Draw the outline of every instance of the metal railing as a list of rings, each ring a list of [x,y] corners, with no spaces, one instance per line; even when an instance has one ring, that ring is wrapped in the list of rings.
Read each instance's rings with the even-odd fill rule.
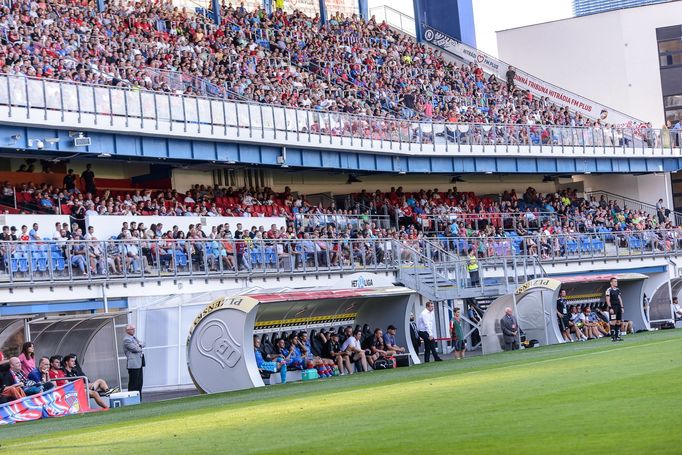
[[[377,228],[388,229],[391,225],[391,218],[387,215],[340,214],[327,214],[322,213],[318,214],[298,214],[294,215],[294,224],[296,228],[323,228],[329,226],[335,226],[339,229],[343,230],[348,229],[359,229],[366,225],[369,226],[373,225]]]
[[[9,242],[0,242],[1,265],[3,269],[0,273],[0,287],[37,283],[84,282],[120,280],[130,281],[160,278],[194,277],[251,276],[255,275],[268,276],[335,272],[340,273],[362,270],[373,271],[395,270],[391,239],[299,239],[276,240],[251,239],[154,240],[133,238],[124,240],[89,240]]]
[[[413,37],[416,37],[416,29],[414,17],[405,14],[389,6],[377,6],[369,10],[370,16],[376,16],[377,22],[385,22],[390,26]]]
[[[280,276],[317,273],[347,273],[355,271],[397,271],[405,267],[432,267],[434,281],[466,278],[466,255],[471,249],[479,255],[482,269],[504,267],[509,270],[509,283],[515,283],[518,277],[543,273],[542,264],[584,261],[682,256],[682,229],[632,232],[602,232],[586,234],[535,235],[492,238],[432,237],[411,241],[399,241],[391,238],[329,239],[200,239],[155,240],[134,238],[122,240],[82,240],[0,241],[0,287],[78,282],[137,281],[153,279],[270,276]],[[530,262],[536,263],[531,272],[527,272]],[[486,278],[482,271],[481,283]],[[521,266],[526,272],[518,272]]]
[[[655,205],[647,203],[628,197],[601,190],[593,191],[586,194],[588,201],[593,195],[596,199],[598,203],[603,195],[608,203],[612,201],[618,203],[621,209],[627,208],[637,210],[648,214],[655,217],[658,215],[658,211]],[[675,225],[678,226],[682,223],[682,213],[674,211],[671,211],[668,217],[670,217]]]
[[[666,257],[682,255],[682,229],[677,228],[668,230],[661,229],[625,232],[602,230],[601,232],[545,235],[539,234],[519,236],[509,232],[506,237],[448,237],[430,238],[423,241],[422,248],[426,250],[426,244],[431,243],[431,259],[440,262],[451,260],[451,256],[464,258],[471,249],[483,258],[536,256],[541,263],[555,263],[581,261],[608,260],[622,258]],[[445,251],[449,255],[444,255],[439,251]]]
[[[206,139],[294,144],[330,148],[409,153],[432,152],[441,154],[515,156],[524,153],[529,156],[544,155],[614,157],[680,156],[679,133],[668,131],[669,137],[662,137],[662,130],[643,131],[647,140],[642,140],[643,129],[633,128],[578,128],[563,126],[500,124],[458,124],[439,122],[420,122],[332,112],[287,108],[268,105],[155,92],[107,86],[90,85],[20,76],[0,75],[0,120],[12,123],[38,123],[44,126],[48,125],[187,136],[197,134]],[[592,171],[586,167],[575,172]]]
[[[446,231],[453,222],[462,227],[471,226],[476,229],[482,229],[488,225],[507,231],[514,231],[520,227],[531,230],[538,229],[545,223],[555,224],[570,220],[571,216],[561,215],[555,212],[530,211],[513,213],[501,212],[459,213],[454,212],[437,215],[419,215],[414,218],[408,216],[409,224],[414,223],[420,225],[423,231],[427,233],[441,232]]]
[[[469,263],[467,258],[455,256],[440,248],[437,244],[427,242],[418,249],[408,243],[401,242],[396,245],[399,277],[403,283],[424,294],[439,301],[457,297],[478,296],[488,294],[508,293],[527,280],[545,275],[544,269],[536,257],[528,256],[500,256],[478,259],[478,282],[473,282],[467,267]]]

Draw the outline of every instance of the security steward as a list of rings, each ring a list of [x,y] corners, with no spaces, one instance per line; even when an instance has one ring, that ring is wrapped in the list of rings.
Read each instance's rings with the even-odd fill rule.
[[[621,291],[618,287],[618,279],[614,277],[610,279],[610,286],[606,291],[605,297],[606,303],[609,309],[611,332],[612,341],[623,341],[620,335],[620,330],[623,317],[623,303],[621,295]]]
[[[472,287],[478,287],[480,282],[479,273],[479,267],[476,253],[473,248],[468,250],[468,259],[467,270],[469,274]]]

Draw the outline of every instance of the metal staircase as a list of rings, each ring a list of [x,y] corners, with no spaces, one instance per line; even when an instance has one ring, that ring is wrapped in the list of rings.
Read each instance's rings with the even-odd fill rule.
[[[471,298],[475,299],[490,298],[513,292],[517,286],[531,279],[545,276],[545,272],[536,257],[527,256],[482,258],[478,260],[480,283],[476,286],[472,285],[467,268],[467,258],[448,253],[435,243],[426,241],[424,247],[425,254],[402,244],[397,245],[399,262],[398,279],[403,285],[415,290],[430,300],[437,301]]]

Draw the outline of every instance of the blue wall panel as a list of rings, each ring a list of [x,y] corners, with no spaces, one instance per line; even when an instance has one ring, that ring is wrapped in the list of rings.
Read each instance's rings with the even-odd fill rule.
[[[394,157],[387,155],[376,155],[375,161],[376,163],[376,169],[380,171],[394,171]]]
[[[613,167],[612,164],[611,160],[597,160],[596,162],[596,166],[597,172],[601,172],[605,173],[608,172],[612,172]]]
[[[307,167],[312,167],[317,168],[322,167],[322,162],[320,153],[316,150],[310,150],[306,149],[302,151],[302,156],[303,164]]]
[[[555,159],[543,158],[537,158],[537,171],[543,173],[553,173],[557,172],[557,164]]]
[[[222,143],[216,143],[216,160],[221,161],[238,161],[238,144]]]
[[[416,156],[363,153],[342,150],[315,149],[286,148],[287,164],[294,167],[337,169],[345,171],[439,173],[453,173],[457,174],[490,172],[501,173],[581,174],[587,172],[613,173],[670,172],[682,169],[682,158],[617,158],[606,155],[602,158],[544,158],[534,155],[495,157],[473,157],[459,153],[453,148],[451,156],[431,156],[427,153]],[[138,136],[99,132],[88,132],[93,144],[89,147],[75,147],[66,130],[0,125],[0,152],[16,154],[18,148],[27,156],[50,153],[56,156],[79,152],[82,158],[93,157],[101,153],[109,153],[117,157],[148,157],[153,164],[156,159],[187,160],[229,162],[278,166],[277,159],[282,154],[282,148],[277,146],[206,141],[194,139],[180,139],[146,136]],[[44,141],[44,150],[38,150],[35,144],[31,147],[27,146],[28,139]],[[60,138],[59,143],[51,144],[43,140],[54,137]],[[420,147],[416,145],[413,151],[418,152]],[[14,141],[13,135],[21,136]]]
[[[192,149],[194,159],[202,160],[211,161],[216,159],[215,144],[211,142],[199,141],[193,141],[193,151]]]
[[[359,157],[359,168],[363,170],[375,170],[376,166],[375,155],[364,154],[360,154]]]
[[[281,156],[282,152],[281,148],[277,147],[265,146],[260,147],[261,151],[261,164],[279,165],[277,161],[279,156]]]
[[[168,157],[169,152],[166,148],[169,143],[164,138],[150,137],[142,137],[142,151],[145,157],[146,156],[162,158]]]
[[[322,167],[327,168],[337,168],[341,167],[341,161],[339,153],[335,152],[323,151],[321,154],[322,163]],[[287,162],[289,161],[287,154]]]
[[[127,156],[142,156],[141,142],[139,137],[123,135],[115,135],[114,148],[108,152],[113,154]]]
[[[431,172],[430,159],[425,157],[410,157],[407,168],[401,170],[413,172]]]
[[[179,159],[192,159],[192,142],[185,140],[180,140],[172,139],[168,141],[168,148],[169,152],[168,155],[174,158]]]
[[[260,150],[258,146],[247,144],[239,144],[239,156],[241,162],[252,163],[260,163]]]

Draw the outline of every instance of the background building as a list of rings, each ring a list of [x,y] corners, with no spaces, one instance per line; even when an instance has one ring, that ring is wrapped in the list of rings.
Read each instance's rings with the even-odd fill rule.
[[[671,0],[590,0],[573,0],[573,10],[575,16],[582,16],[592,14],[605,12],[620,9],[653,4],[666,2]]]
[[[674,1],[639,7],[617,10],[501,31],[497,35],[501,59],[543,79],[651,123],[658,128],[667,120],[675,121],[682,118],[682,24],[682,2]],[[682,207],[682,189],[672,188],[676,207]]]

